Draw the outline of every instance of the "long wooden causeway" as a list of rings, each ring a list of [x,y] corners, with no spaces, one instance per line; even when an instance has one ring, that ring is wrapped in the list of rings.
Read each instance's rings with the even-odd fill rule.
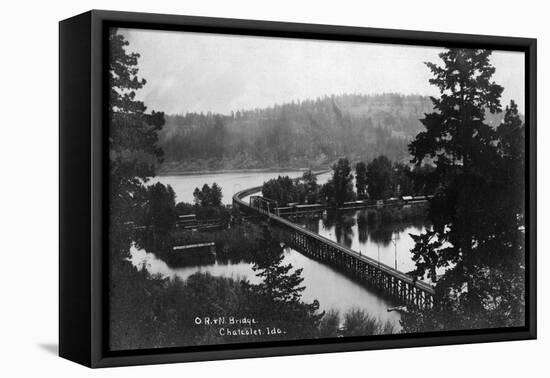
[[[260,186],[237,192],[233,197],[233,206],[248,215],[260,214],[269,218],[279,227],[281,231],[279,236],[284,243],[310,257],[335,267],[379,290],[399,303],[408,307],[429,308],[433,305],[435,291],[432,285],[421,281],[415,281],[410,276],[392,268],[376,260],[358,253],[318,234],[310,231],[283,218],[274,213],[269,206],[262,206],[261,201],[246,201],[245,198],[262,190]]]

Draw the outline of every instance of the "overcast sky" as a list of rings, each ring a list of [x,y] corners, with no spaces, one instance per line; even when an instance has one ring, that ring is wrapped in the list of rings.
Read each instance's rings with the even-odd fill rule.
[[[120,29],[130,43],[126,50],[141,53],[139,61],[139,76],[147,80],[146,86],[138,92],[138,98],[144,101],[150,110],[163,111],[167,113],[206,112],[210,111],[227,114],[232,110],[260,108],[297,100],[310,99],[326,95],[348,93],[368,94],[394,92],[405,94],[437,95],[437,89],[428,83],[430,72],[423,62],[440,62],[438,55],[442,50],[438,48],[359,43],[224,35],[127,29]],[[503,105],[514,99],[523,113],[524,103],[524,62],[523,53],[495,51],[490,59],[497,70],[493,79],[504,87]]]

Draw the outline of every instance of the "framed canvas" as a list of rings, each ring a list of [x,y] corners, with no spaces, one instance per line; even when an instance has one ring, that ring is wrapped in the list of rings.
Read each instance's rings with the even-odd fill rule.
[[[98,367],[529,339],[536,337],[536,43],[534,39],[102,11],[95,10],[60,22],[60,356],[91,367]]]

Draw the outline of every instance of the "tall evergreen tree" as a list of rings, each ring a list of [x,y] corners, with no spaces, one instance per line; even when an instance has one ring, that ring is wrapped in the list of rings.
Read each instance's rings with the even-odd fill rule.
[[[166,186],[161,183],[155,183],[155,184],[148,186],[145,191],[145,198],[143,218],[139,223],[147,227],[148,231],[153,234],[153,239],[165,238],[175,226],[176,220],[175,193],[170,185]]]
[[[293,337],[297,338],[314,337],[317,333],[317,326],[324,313],[318,314],[319,303],[316,299],[311,303],[304,303],[302,299],[303,285],[302,268],[294,269],[292,265],[284,263],[284,251],[280,242],[273,237],[272,232],[268,226],[264,224],[259,240],[260,248],[255,255],[253,269],[261,280],[258,284],[253,285],[247,282],[243,283],[244,288],[251,293],[248,311],[268,326],[279,326],[287,332],[284,338]]]
[[[206,207],[218,207],[222,205],[222,200],[223,196],[221,187],[217,183],[213,182],[212,187],[205,183],[201,189],[197,188],[193,191],[194,201],[195,205]]]
[[[297,188],[294,182],[290,177],[286,176],[279,176],[275,179],[271,179],[264,183],[262,187],[262,196],[271,200],[278,202],[279,205],[285,205],[292,202],[298,202],[298,195]]]
[[[129,44],[115,27],[109,30],[109,65],[108,69],[110,93],[109,100],[109,149],[110,175],[109,179],[110,197],[109,203],[112,245],[114,250],[126,251],[129,243],[128,234],[123,225],[134,223],[145,201],[145,188],[144,183],[155,174],[155,164],[162,162],[162,151],[157,145],[158,137],[157,133],[162,127],[164,123],[164,114],[153,111],[149,114],[143,102],[136,100],[136,91],[142,88],[146,82],[138,77],[138,62],[139,54],[126,52],[126,48]],[[122,245],[117,244],[122,241]]]
[[[372,160],[367,166],[366,177],[368,187],[367,191],[371,199],[386,199],[392,196],[392,180],[393,174],[391,161],[386,156],[382,155]]]
[[[197,187],[196,187],[193,192],[194,202],[195,205],[199,206],[202,204],[203,200],[203,192]]]
[[[262,250],[257,253],[254,259],[253,269],[258,277],[262,278],[262,282],[255,287],[255,291],[261,295],[275,302],[288,302],[299,301],[301,298],[301,294],[305,288],[300,284],[304,281],[301,276],[302,268],[298,268],[292,272],[292,264],[283,264],[284,255],[280,242],[273,238],[270,228],[264,225],[260,239],[260,243]]]
[[[392,171],[392,195],[395,197],[406,196],[414,194],[414,184],[412,178],[412,172],[408,166],[404,164],[400,163],[394,163]]]
[[[365,198],[367,194],[367,165],[361,161],[356,164],[356,169],[355,182],[357,197],[361,199]]]
[[[440,54],[443,66],[427,63],[434,77],[429,81],[440,89],[440,97],[432,99],[435,111],[421,120],[426,129],[409,146],[414,162],[419,166],[426,160],[433,160],[435,166],[434,175],[439,183],[434,199],[430,201],[429,213],[432,229],[415,238],[414,259],[416,263],[415,277],[426,276],[436,282],[436,305],[431,311],[404,316],[404,326],[407,331],[466,328],[470,329],[523,324],[521,309],[523,305],[523,250],[521,246],[524,236],[516,220],[522,218],[521,209],[509,206],[512,182],[503,173],[503,148],[499,149],[499,136],[497,131],[485,122],[486,112],[501,112],[500,98],[503,88],[491,80],[495,70],[489,60],[491,52],[487,50],[450,49]],[[514,123],[511,113],[508,117],[510,124]]]
[[[222,205],[222,200],[223,196],[221,187],[216,183],[214,182],[212,185],[210,195],[210,205],[213,206],[217,207]]]
[[[302,174],[302,180],[304,185],[305,197],[305,202],[310,203],[316,203],[318,199],[318,194],[319,186],[317,182],[317,176],[310,170],[308,170]]]
[[[335,201],[337,205],[342,205],[344,202],[352,200],[354,196],[352,185],[353,177],[351,173],[351,167],[348,158],[340,158],[333,166],[332,188]]]

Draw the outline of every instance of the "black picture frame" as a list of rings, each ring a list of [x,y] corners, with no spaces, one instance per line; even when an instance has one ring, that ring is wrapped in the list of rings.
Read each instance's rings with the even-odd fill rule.
[[[241,358],[395,348],[532,339],[536,338],[536,89],[537,44],[535,39],[321,25],[213,18],[93,10],[60,22],[59,49],[60,182],[59,277],[59,356],[90,367],[98,367]],[[526,326],[517,328],[458,331],[424,334],[394,335],[209,346],[112,352],[107,349],[107,294],[108,270],[105,264],[107,236],[106,176],[108,160],[106,152],[106,106],[107,76],[105,72],[107,51],[106,34],[110,26],[229,34],[411,45],[480,48],[525,52],[526,146],[526,251],[527,280],[526,291]]]

